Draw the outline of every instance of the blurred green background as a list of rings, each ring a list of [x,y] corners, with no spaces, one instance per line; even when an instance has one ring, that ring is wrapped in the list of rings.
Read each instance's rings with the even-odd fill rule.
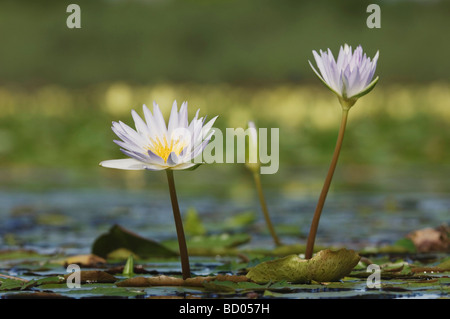
[[[141,112],[142,103],[150,106],[155,99],[167,115],[173,100],[189,102],[191,115],[198,108],[210,117],[220,115],[215,125],[220,128],[245,126],[248,120],[255,120],[259,127],[280,127],[280,173],[263,179],[275,189],[283,187],[294,192],[309,191],[318,193],[334,148],[340,117],[340,107],[334,95],[322,86],[308,65],[313,50],[330,48],[336,55],[340,45],[347,43],[355,47],[360,44],[370,57],[380,50],[377,72],[381,79],[374,91],[359,101],[352,110],[335,184],[359,189],[367,183],[374,190],[377,177],[404,176],[406,183],[394,177],[394,184],[400,187],[441,192],[450,189],[445,177],[450,156],[450,62],[449,25],[450,1],[388,1],[205,0],[13,1],[0,3],[0,188],[5,189],[43,189],[47,187],[115,187],[143,188],[150,183],[163,181],[163,175],[102,169],[97,165],[101,160],[124,157],[112,140],[116,138],[110,128],[111,121],[121,120],[132,125],[131,108]],[[213,183],[230,183],[236,186],[246,180],[242,165],[213,164],[194,172],[182,172],[180,183],[189,188],[215,177]],[[381,6],[381,29],[369,29],[366,25],[367,7],[372,2]],[[66,7],[74,1],[81,7],[81,29],[68,29]]]

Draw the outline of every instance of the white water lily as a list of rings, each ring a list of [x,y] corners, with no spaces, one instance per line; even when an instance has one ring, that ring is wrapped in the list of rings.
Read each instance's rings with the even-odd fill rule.
[[[192,162],[204,149],[210,140],[215,131],[211,129],[217,116],[205,124],[205,117],[198,118],[199,109],[191,122],[188,122],[187,102],[183,102],[178,112],[176,100],[173,104],[167,127],[158,105],[153,103],[153,113],[144,105],[143,110],[145,122],[133,109],[131,113],[135,123],[136,131],[121,121],[112,123],[112,130],[122,140],[114,140],[115,143],[121,147],[121,151],[131,158],[102,161],[100,165],[104,167],[129,170],[182,170],[195,168],[200,163]]]
[[[320,49],[320,55],[313,49],[313,53],[319,72],[314,67],[310,61],[309,62],[312,68],[321,81],[331,90],[336,94],[343,105],[348,108],[352,106],[358,98],[370,92],[374,87],[378,81],[378,77],[372,80],[376,69],[379,52],[376,53],[372,60],[365,55],[361,46],[359,46],[352,52],[352,47],[345,44],[344,47],[341,46],[338,57],[336,61],[330,49],[325,52]]]

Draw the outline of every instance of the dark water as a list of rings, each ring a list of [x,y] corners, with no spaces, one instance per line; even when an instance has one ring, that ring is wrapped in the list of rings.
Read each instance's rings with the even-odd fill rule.
[[[123,182],[121,172],[115,172],[102,183],[72,187],[67,183],[62,186],[55,186],[50,183],[43,189],[21,189],[17,186],[0,190],[0,248],[28,247],[50,252],[61,250],[66,253],[88,253],[95,239],[116,223],[145,237],[160,240],[175,238],[175,231],[169,197],[163,175],[153,175],[141,186],[133,188],[129,184],[138,184],[139,178],[134,177],[127,184]],[[319,244],[342,244],[357,248],[394,242],[414,230],[426,227],[434,227],[450,221],[450,209],[449,184],[445,170],[391,170],[343,167],[337,172],[321,218],[317,240]],[[232,216],[251,211],[255,213],[256,221],[244,231],[251,233],[253,240],[247,245],[260,246],[272,245],[272,241],[266,230],[252,182],[245,171],[232,175],[227,170],[219,171],[205,169],[197,174],[182,172],[176,175],[180,205],[183,212],[190,208],[195,208],[205,225],[213,225],[210,231],[220,231],[220,224]],[[264,187],[273,221],[285,243],[305,243],[322,181],[319,176],[324,175],[324,168],[316,168],[263,176]]]

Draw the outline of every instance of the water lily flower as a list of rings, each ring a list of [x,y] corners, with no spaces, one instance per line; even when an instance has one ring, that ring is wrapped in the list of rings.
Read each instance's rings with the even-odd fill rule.
[[[188,123],[187,101],[182,104],[178,112],[176,100],[173,104],[167,127],[158,105],[154,102],[153,109],[153,114],[144,104],[143,109],[145,121],[133,110],[132,115],[135,123],[136,131],[121,121],[112,123],[112,130],[122,140],[114,140],[115,143],[121,147],[121,151],[130,158],[126,159],[108,160],[100,163],[101,166],[112,168],[130,170],[150,170],[154,171],[163,170],[179,170],[192,169],[200,165],[191,161],[204,151],[204,149],[210,140],[215,131],[211,129],[217,117],[215,117],[205,124],[205,118],[198,118],[199,109],[192,121]]]
[[[330,49],[326,51],[319,50],[320,55],[314,50],[312,51],[319,71],[316,70],[309,60],[309,63],[315,73],[324,84],[337,95],[343,107],[351,108],[358,98],[370,92],[375,86],[379,78],[378,76],[372,80],[376,69],[379,52],[376,53],[372,60],[366,56],[361,46],[358,46],[352,53],[352,47],[346,44],[343,47],[341,46],[338,57],[336,61]]]
[[[379,54],[378,50],[372,60],[365,55],[361,46],[358,46],[353,52],[351,47],[346,44],[341,46],[337,62],[329,48],[326,53],[320,50],[320,56],[315,50],[313,53],[320,73],[315,69],[310,61],[309,62],[312,68],[321,81],[331,90],[337,95],[342,108],[342,115],[340,127],[335,148],[330,165],[314,214],[309,233],[305,254],[305,258],[309,259],[312,257],[315,239],[320,218],[338,160],[343,141],[345,131],[350,108],[355,104],[358,99],[372,90],[378,81],[378,77],[372,80],[375,72]]]
[[[182,103],[179,112],[176,101],[173,104],[167,127],[158,105],[154,102],[153,115],[144,104],[143,109],[145,121],[133,110],[132,115],[136,127],[136,131],[122,122],[113,122],[112,130],[121,140],[113,141],[120,146],[123,153],[130,157],[126,159],[108,160],[100,163],[101,166],[105,167],[129,170],[143,170],[158,171],[165,170],[167,177],[179,247],[183,279],[190,278],[190,271],[189,258],[175,186],[173,171],[178,170],[192,169],[201,164],[192,162],[205,148],[214,133],[211,129],[217,117],[215,117],[205,124],[205,119],[198,117],[199,109],[192,121],[188,122],[187,102]]]

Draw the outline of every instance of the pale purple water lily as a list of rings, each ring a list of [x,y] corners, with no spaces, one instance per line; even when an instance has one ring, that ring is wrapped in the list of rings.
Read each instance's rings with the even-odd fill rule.
[[[370,92],[374,87],[378,81],[378,77],[372,80],[376,69],[379,53],[378,51],[372,60],[365,55],[361,46],[358,46],[353,53],[351,47],[346,44],[341,46],[337,62],[329,48],[326,53],[320,50],[320,56],[315,50],[313,53],[320,73],[314,68],[311,62],[309,62],[312,68],[321,81],[331,90],[337,95],[342,108],[342,117],[336,145],[331,162],[313,217],[311,225],[305,252],[305,259],[309,259],[313,256],[314,245],[320,218],[336,167],[343,141],[349,110],[356,102],[358,98]]]
[[[131,113],[135,123],[136,130],[122,122],[113,122],[112,129],[121,140],[114,140],[115,143],[121,147],[121,151],[130,158],[103,161],[99,164],[104,167],[129,170],[179,170],[192,169],[201,164],[191,161],[202,153],[214,133],[212,128],[217,116],[205,124],[205,117],[198,118],[199,111],[198,109],[193,119],[189,124],[188,119],[187,101],[182,104],[178,112],[176,100],[173,104],[167,127],[158,105],[154,102],[153,113],[144,105],[143,110],[145,122],[133,109]]]
[[[376,53],[372,60],[366,56],[361,46],[359,46],[352,52],[352,47],[346,44],[343,47],[341,46],[338,57],[336,61],[330,49],[325,52],[320,49],[320,55],[313,49],[313,54],[319,71],[316,70],[310,61],[309,62],[313,70],[322,82],[339,97],[339,99],[344,106],[351,107],[356,101],[360,97],[370,92],[374,87],[378,81],[378,76],[372,80],[376,69],[379,52]]]

